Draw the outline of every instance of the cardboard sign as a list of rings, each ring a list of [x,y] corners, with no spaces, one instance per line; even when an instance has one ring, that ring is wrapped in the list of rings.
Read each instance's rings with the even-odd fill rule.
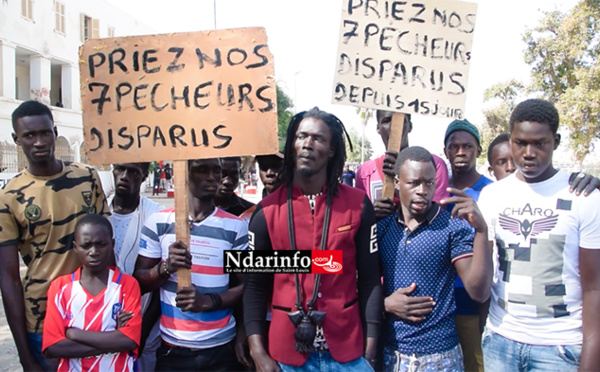
[[[167,159],[180,160],[229,156],[269,154],[277,152],[277,105],[272,56],[267,46],[266,34],[264,28],[247,28],[201,32],[88,40],[80,49],[80,67],[85,151],[90,164],[106,164],[120,162],[158,161]]]
[[[427,0],[416,2],[397,1],[343,0],[343,10],[332,101],[336,103],[347,104],[362,107],[415,114],[432,115],[450,118],[463,118],[464,112],[469,64],[472,57],[472,40],[475,28],[476,4],[449,0]]]

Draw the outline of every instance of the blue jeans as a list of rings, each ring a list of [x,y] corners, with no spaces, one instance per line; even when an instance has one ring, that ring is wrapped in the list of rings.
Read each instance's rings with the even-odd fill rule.
[[[512,371],[516,372],[535,371],[577,371],[579,367],[582,347],[581,345],[560,345],[556,346],[532,345],[518,342],[510,340],[492,331],[486,327],[482,337],[482,345],[484,360],[484,368],[486,372],[497,372]]]
[[[50,371],[51,369],[50,365],[47,359],[43,356],[42,351],[42,333],[27,333],[29,347],[33,355],[36,362],[42,367],[44,371]],[[56,366],[53,367],[56,368]]]
[[[318,372],[322,371],[335,372],[351,371],[364,372],[373,371],[373,370],[367,361],[362,356],[352,361],[345,363],[340,363],[334,360],[329,352],[321,352],[317,351],[310,354],[309,358],[304,365],[299,367],[287,365],[282,363],[278,363],[282,372]]]
[[[447,351],[438,353],[418,355],[416,354],[404,354],[392,349],[386,347],[384,350],[384,370],[387,372],[434,372],[442,371],[455,372],[464,372],[463,357],[459,344],[453,348]]]

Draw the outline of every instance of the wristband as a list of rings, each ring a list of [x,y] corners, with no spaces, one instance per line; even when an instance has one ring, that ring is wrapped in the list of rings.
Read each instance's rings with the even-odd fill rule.
[[[216,293],[208,293],[207,295],[211,298],[212,304],[211,310],[209,311],[214,311],[220,309],[222,304],[222,299],[220,295]]]
[[[168,270],[168,265],[166,259],[165,261],[161,261],[159,268],[159,276],[165,279],[171,276],[172,273]],[[161,270],[162,268],[162,272]]]

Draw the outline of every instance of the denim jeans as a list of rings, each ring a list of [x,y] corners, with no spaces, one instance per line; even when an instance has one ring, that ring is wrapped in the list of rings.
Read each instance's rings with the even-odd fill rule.
[[[418,355],[419,354],[404,354],[392,349],[386,347],[384,351],[384,370],[387,372],[436,372],[440,371],[457,372],[463,372],[464,370],[462,353],[459,344],[453,348],[447,351],[439,353]]]
[[[484,368],[486,372],[496,372],[512,371],[516,372],[535,371],[577,371],[579,367],[582,345],[560,345],[556,346],[532,345],[510,340],[492,331],[486,327],[483,334],[482,341],[482,345],[484,360]]]
[[[449,371],[464,372],[462,352],[459,344],[451,349],[440,353],[419,355],[415,354],[403,354],[400,352],[386,347],[383,353],[383,360],[385,371],[396,372],[426,372]]]
[[[329,352],[322,352],[318,351],[310,354],[309,358],[303,366],[297,367],[279,363],[282,372],[322,372],[320,371],[335,372],[349,371],[364,372],[373,371],[373,370],[367,361],[362,357],[346,363],[340,363],[334,360]]]

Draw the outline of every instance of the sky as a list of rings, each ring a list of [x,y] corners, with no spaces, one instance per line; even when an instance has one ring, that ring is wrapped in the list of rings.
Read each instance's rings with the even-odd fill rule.
[[[276,81],[296,104],[298,111],[304,111],[316,106],[339,117],[348,129],[353,129],[360,135],[362,128],[356,107],[330,103],[333,85],[343,0],[116,0],[107,0],[160,33],[204,31],[218,29],[248,27],[265,27],[267,34],[269,48],[274,57]],[[495,84],[515,78],[525,83],[529,82],[530,68],[524,61],[523,54],[525,47],[522,36],[526,29],[535,27],[542,15],[542,11],[567,10],[576,4],[576,0],[475,0],[478,5],[467,91],[465,117],[474,124],[483,124],[483,95],[485,90]],[[422,146],[438,155],[443,155],[443,136],[450,119],[413,116],[413,130],[409,137],[410,144]],[[366,126],[365,133],[372,145],[375,157],[384,153],[384,146],[376,131],[374,118]]]

